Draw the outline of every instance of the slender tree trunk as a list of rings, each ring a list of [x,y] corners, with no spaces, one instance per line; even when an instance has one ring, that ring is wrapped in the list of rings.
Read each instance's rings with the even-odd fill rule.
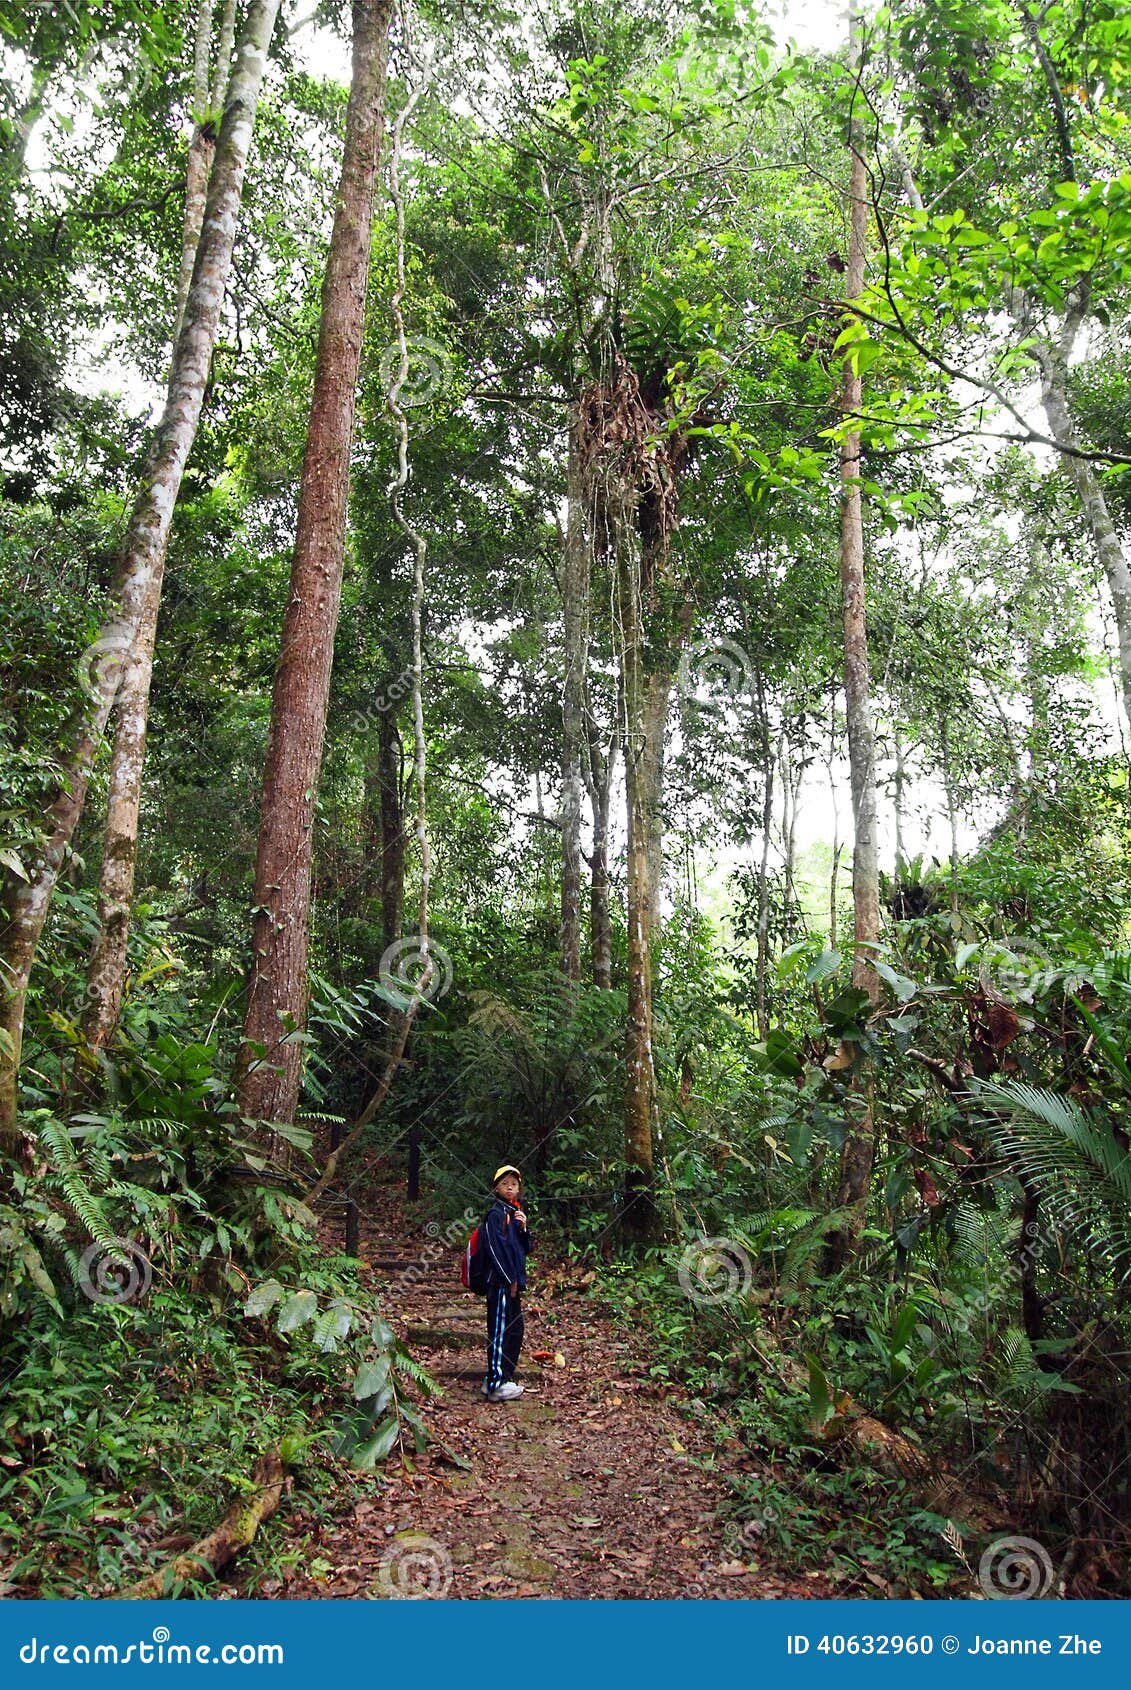
[[[380,890],[383,952],[402,937],[405,878],[406,840],[402,770],[402,747],[393,708],[381,712],[378,721],[378,775],[381,829]]]
[[[86,1052],[98,1052],[108,1044],[117,1025],[125,986],[129,930],[132,917],[148,712],[165,557],[163,553],[158,561],[132,651],[123,665],[115,708],[115,738],[110,771],[98,900],[99,928],[88,965],[82,1029]],[[188,153],[181,268],[173,340],[175,346],[185,312],[204,215],[209,175],[215,150],[215,125],[208,105],[212,0],[200,0],[194,48],[193,109],[198,118]],[[235,8],[230,0],[222,35],[213,108],[218,108],[227,85]]]
[[[589,751],[587,783],[592,815],[592,853],[590,861],[590,915],[592,976],[594,985],[602,989],[610,989],[612,981],[612,927],[609,898],[608,847],[612,779],[616,761],[617,733],[615,726],[607,748],[602,752],[597,724],[587,708],[586,723]]]
[[[945,715],[940,718],[940,745],[944,794],[947,812],[950,848],[949,855],[950,877],[950,905],[952,913],[957,914],[959,905],[957,881],[959,858],[959,811],[955,791],[950,749],[949,725]]]
[[[1090,462],[1065,452],[1060,460],[1078,495],[1109,588],[1116,626],[1122,698],[1126,717],[1131,724],[1131,570],[1102,489]],[[1080,444],[1074,428],[1067,397],[1067,359],[1074,331],[1068,331],[1068,345],[1054,346],[1051,341],[1039,339],[1031,350],[1041,372],[1042,402],[1053,438],[1062,446],[1078,448]]]
[[[64,762],[59,792],[44,820],[45,846],[29,871],[29,881],[9,887],[6,899],[7,926],[2,943],[5,995],[0,1026],[0,1146],[17,1135],[18,1080],[27,985],[64,857],[83,809],[91,765],[114,703],[122,664],[131,650],[164,559],[175,502],[198,423],[228,274],[258,95],[279,0],[251,0],[220,128],[193,279],[174,355],[163,415],[150,448],[117,569],[113,614],[83,660],[89,695]]]
[[[649,887],[649,927],[653,958],[657,954],[661,930],[661,900],[663,876],[664,798],[667,733],[671,699],[682,655],[690,636],[694,613],[694,602],[686,592],[672,611],[665,610],[661,602],[655,608],[644,681],[644,743],[642,800],[646,816]],[[645,578],[655,582],[667,573],[666,562],[659,541],[645,542],[653,544],[654,554],[644,569]],[[673,590],[669,581],[666,592],[658,595],[661,601]]]
[[[845,436],[839,463],[842,483],[840,563],[844,628],[844,673],[854,831],[853,876],[854,934],[853,984],[878,1002],[878,983],[869,946],[879,942],[880,924],[876,813],[874,724],[872,717],[865,591],[864,537],[860,483],[860,436],[854,429]],[[830,1239],[830,1263],[838,1267],[854,1253],[865,1224],[874,1155],[874,1077],[858,1056],[850,1117],[842,1150],[837,1206],[846,1211],[844,1220]],[[865,286],[866,231],[869,188],[860,126],[854,123],[851,138],[850,235],[846,290],[849,300],[858,298]],[[846,357],[840,404],[845,416],[858,414],[862,400],[862,383]]]
[[[829,944],[831,949],[836,949],[838,937],[838,883],[841,852],[840,827],[840,816],[835,777],[836,747],[836,703],[834,695],[830,710],[830,730],[827,763],[833,824],[829,895]]]
[[[133,907],[140,808],[149,701],[164,560],[154,575],[135,646],[124,664],[115,713],[115,736],[111,764],[98,897],[99,928],[87,967],[82,1033],[87,1052],[98,1052],[110,1042],[118,1022],[125,986],[128,940]]]
[[[212,86],[208,98],[209,111],[214,115],[220,111],[228,87],[231,58],[235,36],[237,5],[236,0],[224,0],[224,4],[214,66]]]
[[[585,730],[585,678],[588,660],[588,604],[590,568],[581,449],[581,421],[576,403],[568,411],[567,513],[562,564],[563,651],[562,820],[562,867],[560,937],[560,964],[563,974],[572,981],[581,979],[581,805],[583,745]]]
[[[762,841],[758,878],[758,900],[755,979],[756,1019],[759,1039],[763,1041],[768,1037],[767,986],[769,951],[769,923],[770,907],[769,864],[774,798],[774,759],[762,672],[760,665],[756,674],[755,690],[762,740],[763,803],[762,812]]]
[[[272,701],[255,878],[251,978],[237,1078],[239,1105],[246,1116],[269,1122],[291,1123],[297,1103],[302,1065],[301,1044],[286,1034],[303,1029],[306,1013],[313,830],[344,561],[351,444],[363,333],[377,169],[382,136],[391,0],[354,0],[352,74],[341,179],[324,283],[314,384],[300,491],[295,550]]]
[[[644,624],[641,585],[640,541],[636,528],[636,495],[621,487],[614,519],[621,647],[627,825],[627,969],[628,1009],[626,1029],[624,1107],[625,1141],[625,1188],[621,1220],[623,1236],[635,1242],[653,1238],[659,1225],[654,1195],[654,1145],[658,1111],[652,1043],[651,918],[652,899],[649,871],[649,812],[647,786],[647,678],[644,671]]]
[[[904,816],[905,763],[902,744],[897,733],[894,740],[895,768],[893,786],[894,825],[895,835],[895,878],[897,885],[904,879],[906,864],[903,821]]]
[[[782,790],[783,890],[788,920],[796,902],[796,823],[799,810],[800,795],[807,761],[801,757],[794,763],[793,749],[787,737],[783,732],[779,762]]]
[[[209,176],[215,149],[216,129],[209,103],[213,0],[198,0],[198,6],[194,44],[192,99],[193,132],[187,152],[185,201],[182,234],[182,257],[176,297],[173,340],[178,338],[190,287],[204,214]]]
[[[651,670],[646,677],[643,722],[643,752],[640,765],[640,787],[639,798],[645,825],[648,881],[648,919],[651,953],[654,958],[658,948],[661,931],[661,900],[663,873],[663,803],[667,725],[671,694],[676,672],[674,666]]]

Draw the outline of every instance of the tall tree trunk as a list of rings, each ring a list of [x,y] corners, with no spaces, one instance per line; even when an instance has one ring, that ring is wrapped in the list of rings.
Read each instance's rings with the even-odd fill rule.
[[[117,569],[113,614],[84,658],[89,697],[77,723],[72,747],[64,760],[59,792],[44,818],[45,846],[29,870],[29,880],[9,886],[6,899],[7,925],[2,942],[5,999],[0,1024],[0,1146],[17,1138],[18,1080],[27,985],[64,857],[83,809],[91,765],[114,703],[122,664],[131,651],[164,560],[174,506],[198,424],[227,280],[257,102],[279,0],[251,0],[220,128],[191,288],[174,354],[163,415],[148,454]]]
[[[216,127],[212,107],[219,108],[220,98],[209,102],[213,0],[198,0],[194,47],[192,102],[193,131],[187,152],[185,200],[182,230],[182,256],[176,296],[173,337],[174,343],[178,337],[191,283],[206,201],[208,181],[215,150]],[[219,85],[221,98],[227,80]],[[228,54],[232,44],[229,38]]]
[[[590,860],[590,920],[592,977],[594,985],[602,989],[610,989],[612,981],[612,927],[609,898],[608,849],[612,780],[616,759],[618,733],[615,724],[608,746],[602,751],[600,732],[591,711],[586,707],[586,730],[588,742],[587,783],[592,815],[592,852]]]
[[[770,906],[769,863],[774,797],[774,760],[762,670],[759,664],[755,680],[755,691],[762,742],[763,803],[762,814],[762,840],[758,877],[758,900],[756,944],[755,991],[756,1022],[759,1040],[763,1041],[768,1037],[767,988],[769,952],[769,924]]]
[[[800,757],[794,762],[794,750],[787,735],[783,733],[779,761],[782,789],[783,891],[787,920],[792,913],[796,902],[796,826],[799,809],[800,794],[806,769],[806,758]]]
[[[838,881],[841,852],[840,827],[840,817],[835,774],[836,752],[836,702],[834,694],[830,709],[830,731],[826,764],[828,771],[833,824],[829,895],[829,945],[831,949],[837,949],[838,931]]]
[[[959,810],[955,788],[950,749],[949,725],[945,713],[940,719],[940,744],[944,797],[948,816],[950,884],[950,905],[952,913],[957,914],[959,906],[957,879],[959,860]]]
[[[898,887],[905,877],[906,859],[904,845],[904,811],[905,767],[903,746],[897,732],[894,737],[894,757],[895,765],[893,785],[894,826],[895,834],[895,880]]]
[[[840,562],[844,631],[844,676],[854,828],[853,877],[854,935],[853,983],[874,1003],[878,1001],[878,983],[869,946],[879,942],[880,924],[875,777],[875,745],[871,703],[865,592],[864,540],[860,480],[860,436],[853,428],[844,437],[839,463],[842,484]],[[847,1213],[830,1241],[830,1265],[839,1266],[854,1253],[865,1224],[874,1155],[874,1076],[858,1055],[852,1088],[853,1106],[842,1150],[837,1206]],[[854,121],[851,134],[850,234],[846,289],[848,300],[858,299],[865,286],[866,233],[869,186],[863,152],[862,126]],[[858,415],[862,401],[862,382],[846,356],[840,403],[845,416]]]
[[[1131,570],[1103,491],[1090,462],[1065,451],[1060,460],[1079,497],[1109,589],[1116,624],[1121,691],[1125,714],[1131,725]],[[1068,358],[1077,328],[1071,322],[1058,346],[1046,339],[1038,339],[1030,351],[1041,373],[1042,402],[1053,438],[1063,447],[1080,448],[1072,419],[1067,398]]]
[[[323,288],[313,392],[302,474],[294,555],[273,697],[264,777],[255,879],[251,975],[237,1078],[239,1105],[246,1116],[269,1122],[292,1123],[301,1080],[302,1045],[286,1033],[303,1029],[306,1015],[313,830],[344,562],[351,445],[363,334],[377,168],[382,138],[391,0],[354,0],[352,73],[341,178]]]
[[[671,665],[652,669],[646,677],[643,722],[643,752],[640,765],[640,800],[645,824],[648,882],[648,920],[651,954],[655,958],[661,931],[661,901],[663,873],[663,806],[667,723],[676,670],[674,656]]]
[[[165,558],[160,556],[134,644],[122,668],[114,715],[115,737],[110,770],[98,899],[99,929],[88,964],[82,1028],[86,1051],[96,1052],[106,1047],[116,1028],[125,987],[129,929],[132,916],[148,711]],[[215,126],[209,106],[209,70],[212,0],[200,0],[194,48],[193,109],[198,117],[188,151],[181,266],[173,338],[176,344],[185,312],[204,215],[209,176],[215,151]],[[221,35],[212,109],[218,108],[227,86],[234,20],[234,0],[229,0]]]
[[[378,721],[378,779],[380,799],[381,853],[380,857],[382,932],[383,952],[402,937],[405,878],[406,842],[402,769],[402,747],[394,710],[391,706],[380,713]]]
[[[98,896],[99,926],[87,967],[82,1032],[87,1052],[98,1052],[108,1044],[118,1023],[125,986],[128,940],[133,907],[138,834],[149,701],[163,571],[163,559],[153,579],[134,647],[123,665],[115,716],[115,737],[111,763]]]
[[[564,975],[571,980],[581,979],[581,812],[582,762],[585,731],[585,679],[588,660],[588,603],[590,576],[590,551],[586,518],[585,479],[582,466],[580,409],[574,402],[568,412],[567,511],[562,560],[563,657],[562,810],[562,864],[559,962]]]
[[[636,525],[637,495],[621,485],[614,514],[621,650],[627,826],[627,971],[628,1005],[625,1050],[624,1126],[625,1130],[625,1187],[621,1221],[623,1235],[632,1242],[653,1238],[659,1226],[654,1194],[654,1149],[658,1109],[652,1045],[651,917],[652,899],[649,870],[650,821],[647,782],[647,678],[644,671],[644,623],[641,581],[640,541]]]

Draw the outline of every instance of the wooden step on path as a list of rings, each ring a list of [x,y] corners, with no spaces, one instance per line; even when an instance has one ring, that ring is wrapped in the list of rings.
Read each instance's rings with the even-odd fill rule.
[[[406,1337],[410,1345],[418,1345],[425,1349],[485,1349],[485,1331],[451,1331],[443,1329],[410,1324],[407,1328]]]
[[[437,1355],[436,1362],[429,1360],[429,1371],[440,1377],[470,1381],[481,1378],[481,1371],[460,1360],[458,1352],[486,1348],[484,1299],[462,1293],[459,1276],[459,1253],[445,1251],[438,1260],[434,1246],[422,1243],[420,1255],[377,1253],[366,1258],[368,1267],[377,1270],[374,1287],[389,1317],[401,1323],[409,1348]],[[446,1365],[438,1359],[444,1353],[457,1352]]]

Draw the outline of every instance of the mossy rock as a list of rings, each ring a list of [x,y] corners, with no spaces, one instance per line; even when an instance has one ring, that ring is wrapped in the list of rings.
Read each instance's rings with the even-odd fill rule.
[[[554,1564],[524,1549],[512,1548],[503,1559],[500,1567],[509,1577],[526,1582],[548,1582],[555,1577],[557,1570]]]

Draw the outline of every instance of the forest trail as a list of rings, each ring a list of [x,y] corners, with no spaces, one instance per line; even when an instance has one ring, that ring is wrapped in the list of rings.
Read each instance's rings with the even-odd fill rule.
[[[362,1224],[361,1252],[385,1317],[443,1389],[423,1410],[433,1440],[407,1473],[390,1457],[384,1491],[360,1485],[357,1501],[312,1531],[311,1554],[277,1595],[289,1599],[435,1596],[450,1598],[775,1599],[833,1595],[822,1574],[789,1578],[763,1566],[756,1533],[717,1517],[728,1492],[725,1474],[697,1464],[708,1449],[697,1426],[681,1413],[671,1385],[651,1379],[644,1334],[614,1323],[588,1294],[589,1276],[580,1267],[538,1259],[524,1305],[526,1336],[518,1377],[526,1393],[514,1403],[488,1405],[480,1393],[484,1372],[484,1304],[459,1286],[459,1251],[389,1211]]]

